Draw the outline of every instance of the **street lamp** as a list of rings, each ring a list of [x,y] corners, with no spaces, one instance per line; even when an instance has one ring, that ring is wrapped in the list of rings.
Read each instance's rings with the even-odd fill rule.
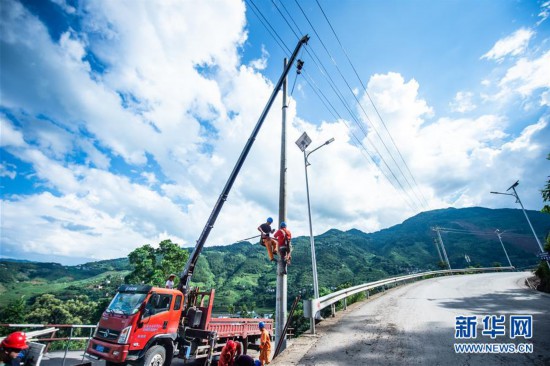
[[[512,196],[516,198],[516,203],[519,203],[531,229],[538,245],[540,249],[541,253],[545,253],[542,245],[539,239],[536,234],[534,229],[527,215],[523,205],[515,189],[519,184],[519,181],[517,181],[505,191],[509,192],[508,191],[512,190],[514,192],[512,193],[505,193],[492,191],[489,193],[496,194],[507,195]],[[550,264],[548,261],[547,264],[550,270]]]
[[[511,263],[510,259],[506,250],[503,244],[501,237],[502,234],[499,229],[496,229],[495,233],[496,233],[498,237],[503,249],[509,263],[509,266],[512,267],[513,267]]]
[[[334,138],[328,139],[325,143],[321,145],[309,152],[306,151],[306,148],[310,145],[312,141],[305,131],[296,142],[296,143],[304,155],[306,186],[307,197],[308,211],[309,222],[312,265],[313,274],[314,296],[316,299],[319,298],[319,293],[317,273],[314,239],[312,229],[311,209],[310,204],[310,200],[307,168],[310,164],[307,159],[312,153],[316,151],[322,147],[331,143],[334,141]]]

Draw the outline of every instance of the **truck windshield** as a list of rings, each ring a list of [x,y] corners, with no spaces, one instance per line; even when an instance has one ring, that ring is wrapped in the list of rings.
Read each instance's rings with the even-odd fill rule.
[[[107,310],[108,312],[119,313],[129,315],[137,313],[147,294],[137,293],[131,293],[119,292],[111,302]]]

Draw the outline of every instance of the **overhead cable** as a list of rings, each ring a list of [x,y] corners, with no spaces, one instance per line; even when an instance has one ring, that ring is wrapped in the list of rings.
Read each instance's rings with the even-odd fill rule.
[[[427,206],[427,201],[416,181],[405,160],[397,146],[383,119],[370,95],[367,88],[360,77],[357,71],[343,45],[335,30],[327,16],[318,0],[316,2],[323,15],[334,35],[341,49],[349,63],[367,96],[373,107],[384,128],[389,136],[391,141],[403,163],[407,171],[408,172]]]
[[[378,137],[380,141],[392,160],[404,179],[407,184],[420,202],[422,206],[427,207],[427,203],[422,201],[409,181],[407,177],[401,169],[400,164],[398,164],[390,150],[384,141],[383,137],[379,132],[374,123],[373,123],[363,107],[357,96],[353,91],[349,83],[343,74],[341,70],[319,34],[316,30],[306,13],[301,6],[297,0],[295,2],[301,11],[306,20],[318,38],[325,51],[334,65],[340,76],[346,85],[356,101],[358,106],[362,110],[365,117],[370,123],[375,133]]]

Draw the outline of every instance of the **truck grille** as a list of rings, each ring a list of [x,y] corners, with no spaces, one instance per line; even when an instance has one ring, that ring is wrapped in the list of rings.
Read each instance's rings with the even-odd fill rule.
[[[98,337],[107,340],[112,340],[116,341],[118,339],[120,332],[106,328],[99,328],[96,334]]]

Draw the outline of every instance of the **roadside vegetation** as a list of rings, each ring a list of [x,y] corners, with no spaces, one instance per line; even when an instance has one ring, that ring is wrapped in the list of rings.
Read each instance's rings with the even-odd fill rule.
[[[543,292],[550,293],[550,271],[549,267],[545,261],[541,261],[535,273],[538,278],[540,282],[537,287],[538,290]],[[549,176],[545,186],[541,191],[542,196],[545,203],[547,202],[550,203],[550,176]],[[550,232],[547,232],[546,237],[546,241],[544,247],[545,252],[550,252]],[[541,211],[550,215],[550,204],[545,204]],[[550,154],[548,154],[547,160],[550,160]]]

